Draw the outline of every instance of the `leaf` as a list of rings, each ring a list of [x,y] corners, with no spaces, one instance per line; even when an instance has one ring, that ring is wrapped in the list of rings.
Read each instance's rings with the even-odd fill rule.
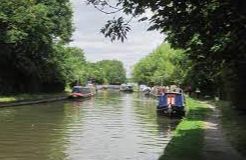
[[[148,20],[148,17],[144,17],[140,19],[137,21],[140,22]]]

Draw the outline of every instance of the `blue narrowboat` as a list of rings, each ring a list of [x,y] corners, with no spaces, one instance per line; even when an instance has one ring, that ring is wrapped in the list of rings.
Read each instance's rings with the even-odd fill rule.
[[[181,93],[172,92],[168,93],[163,93],[163,94],[158,96],[158,100],[157,111],[163,113],[169,114],[170,115],[174,114],[185,115],[185,98],[183,94]]]

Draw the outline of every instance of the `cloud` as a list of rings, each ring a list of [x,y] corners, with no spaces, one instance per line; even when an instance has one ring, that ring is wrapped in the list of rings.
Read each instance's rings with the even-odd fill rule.
[[[103,26],[108,19],[112,19],[114,15],[106,15],[100,12],[91,6],[85,5],[85,1],[79,0],[71,0],[74,13],[74,19],[75,31],[72,38],[73,40],[70,45],[82,48],[85,52],[86,59],[93,62],[100,60],[107,59],[114,59],[121,60],[124,64],[127,70],[129,76],[131,67],[132,66],[149,53],[153,50],[159,45],[160,45],[164,38],[164,36],[159,33],[154,31],[148,32],[146,31],[148,27],[148,23],[144,22],[140,23],[135,20],[131,23],[132,31],[128,35],[128,39],[124,43],[118,42],[112,42],[108,39],[104,38],[102,34],[99,33],[100,28]],[[146,15],[150,15],[149,11]]]

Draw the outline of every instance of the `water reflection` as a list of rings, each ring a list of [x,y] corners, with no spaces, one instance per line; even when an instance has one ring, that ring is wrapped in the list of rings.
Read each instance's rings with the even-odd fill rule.
[[[54,105],[48,104],[36,105],[32,107],[31,106],[27,106],[11,108],[2,108],[0,111],[0,159],[16,159],[20,160],[33,159],[37,160],[50,159],[59,159],[67,157],[64,152],[64,144],[63,142],[65,130],[64,125],[66,122],[64,114],[64,106],[66,106],[62,103],[58,103]]]
[[[161,154],[170,137],[170,132],[175,126],[177,122],[161,116],[157,116],[155,109],[156,101],[151,98],[145,97],[138,94],[125,94],[117,91],[111,92],[104,91],[99,93],[96,97],[83,101],[74,101],[60,102],[48,104],[42,104],[30,106],[26,106],[11,108],[2,108],[0,111],[0,159],[21,159],[26,160],[61,159],[76,160],[80,159],[87,160],[120,160],[127,159],[156,160]]]

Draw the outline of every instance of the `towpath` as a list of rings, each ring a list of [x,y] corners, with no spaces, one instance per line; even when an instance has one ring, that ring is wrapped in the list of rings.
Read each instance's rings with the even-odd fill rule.
[[[205,138],[204,143],[203,154],[204,160],[245,160],[246,158],[241,157],[241,156],[231,145],[226,139],[224,134],[223,133],[223,129],[221,125],[220,116],[221,118],[221,112],[217,107],[210,105],[209,106],[212,110],[211,114],[210,114],[206,120],[205,125]]]

